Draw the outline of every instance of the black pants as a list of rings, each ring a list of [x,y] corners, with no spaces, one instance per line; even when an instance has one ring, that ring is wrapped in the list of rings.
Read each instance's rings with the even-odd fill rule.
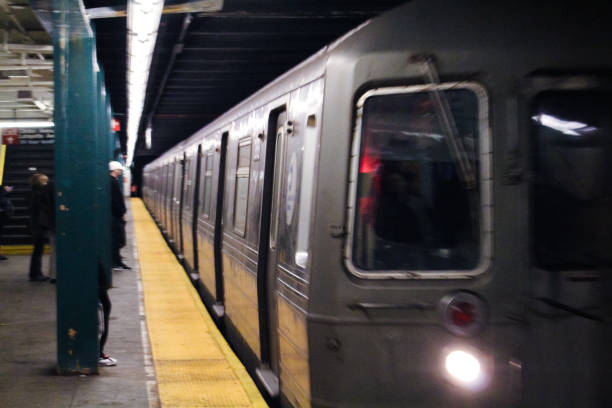
[[[2,235],[3,228],[5,224],[6,224],[8,220],[8,215],[7,217],[3,211],[1,212],[0,213],[0,245],[2,245],[3,244]]]
[[[103,350],[108,336],[109,322],[109,318],[111,310],[111,302],[106,289],[101,289],[101,287],[98,291],[100,301],[102,305],[103,310],[104,330],[101,336],[100,341],[99,354],[101,358],[104,355]]]
[[[111,243],[112,247],[111,248],[112,262],[113,266],[121,265],[122,261],[120,253],[120,248],[126,245],[125,228],[125,222],[120,218],[116,217],[112,217]]]
[[[29,278],[34,279],[43,275],[41,270],[42,260],[42,256],[44,248],[46,234],[42,231],[33,234],[33,252],[31,256],[30,266],[29,273]]]

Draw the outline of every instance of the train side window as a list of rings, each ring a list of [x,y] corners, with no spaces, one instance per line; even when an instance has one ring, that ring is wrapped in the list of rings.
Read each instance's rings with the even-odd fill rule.
[[[312,114],[307,117],[307,125],[304,130],[304,132],[301,149],[303,153],[301,175],[299,199],[298,205],[299,209],[298,228],[296,240],[295,257],[295,264],[302,268],[307,268],[309,253],[308,243],[310,231],[311,219],[311,213],[315,181],[314,180],[316,156],[317,135],[318,131],[316,115]]]
[[[251,151],[251,143],[249,138],[240,141],[238,149],[238,160],[236,171],[236,180],[234,206],[234,218],[233,222],[234,228],[234,232],[244,237],[246,228],[246,224],[248,201],[249,179],[250,173]]]
[[[168,164],[168,169],[167,186],[166,190],[167,194],[167,199],[171,202],[173,198],[173,190],[172,188],[175,176],[175,167],[176,167],[174,162],[172,162]]]
[[[178,160],[175,165],[174,178],[173,195],[174,199],[178,202],[180,202],[181,197],[180,196],[181,182],[182,170],[182,166]]]
[[[183,210],[191,210],[192,203],[193,199],[192,192],[192,174],[191,176],[192,158],[188,156],[185,160],[185,175],[184,197]]]
[[[482,271],[490,257],[491,225],[491,193],[489,137],[487,127],[485,91],[476,84],[440,84],[433,89],[420,86],[383,88],[367,92],[358,102],[356,134],[353,155],[351,187],[352,200],[349,231],[351,235],[347,247],[349,269],[359,276],[369,278],[393,277],[400,278],[438,278],[453,273],[476,274]]]
[[[612,119],[610,112],[612,92],[608,91],[567,90],[542,92],[535,98],[534,109],[531,114],[534,142],[534,175],[532,191],[533,226],[532,235],[536,265],[547,270],[603,269],[612,266],[612,179]]]
[[[204,176],[204,197],[203,210],[204,214],[208,217],[210,216],[213,176],[214,154],[211,152],[207,154],[206,160],[206,164]]]
[[[212,180],[214,160],[214,156],[212,152],[205,152],[202,157],[200,169],[201,178],[200,197],[200,211],[207,220],[210,216],[210,206],[212,186]]]

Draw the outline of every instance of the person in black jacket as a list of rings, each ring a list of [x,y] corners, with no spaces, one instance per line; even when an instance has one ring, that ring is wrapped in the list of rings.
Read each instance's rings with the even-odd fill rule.
[[[49,223],[48,214],[44,206],[48,176],[38,173],[33,175],[30,182],[32,189],[30,199],[30,229],[33,241],[33,250],[30,261],[29,276],[30,281],[45,281],[49,279],[47,276],[43,275],[41,270],[42,262],[42,257],[44,246],[46,240],[49,227]]]
[[[12,215],[14,211],[14,207],[7,195],[12,191],[12,186],[0,186],[0,244],[2,244],[2,229],[8,220]],[[0,260],[7,260],[8,258],[0,253]]]
[[[109,164],[111,187],[111,216],[112,220],[111,229],[112,261],[114,269],[132,269],[123,263],[120,253],[120,248],[126,245],[125,228],[126,218],[125,220],[126,209],[123,196],[119,182],[119,178],[122,173],[122,164],[116,161],[111,161]]]
[[[55,210],[55,187],[53,182],[49,181],[44,189],[43,201],[43,210],[46,214],[48,230],[47,231],[47,235],[49,242],[50,255],[49,262],[49,273],[50,283],[56,283],[56,232],[55,221],[56,217]]]

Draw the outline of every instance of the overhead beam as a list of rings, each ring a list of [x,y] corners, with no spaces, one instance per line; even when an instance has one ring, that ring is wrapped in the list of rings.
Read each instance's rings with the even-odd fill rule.
[[[164,6],[162,14],[177,14],[203,12],[214,12],[222,9],[223,5],[223,0],[198,0],[194,1],[190,1],[180,4]],[[102,7],[86,9],[86,13],[90,19],[127,17],[127,6],[112,6],[110,7]]]
[[[272,12],[266,11],[262,12],[258,11],[238,11],[216,12],[212,15],[204,13],[198,14],[198,17],[231,18],[238,18],[267,19],[339,19],[354,18],[359,17],[370,16],[372,15],[371,11],[355,10],[333,10],[319,11],[320,10],[309,11],[295,8],[300,11],[290,12]]]
[[[49,86],[0,86],[0,92],[13,91],[19,91],[23,90],[36,91],[48,92],[53,90],[53,85]]]
[[[7,80],[0,80],[0,87],[11,86],[22,86],[28,88],[30,85],[34,87],[41,87],[46,86],[51,87],[55,86],[53,81],[31,81],[28,79],[23,80],[21,79],[9,79]]]
[[[4,44],[3,46],[4,50],[19,53],[32,53],[49,54],[49,55],[53,54],[53,45],[42,45],[20,44]]]
[[[13,23],[17,30],[25,36],[30,42],[34,42],[33,41],[27,34],[27,32],[16,17],[15,16],[12,10],[12,9],[6,0],[0,0],[0,7],[8,16]]]
[[[33,65],[42,66],[53,67],[53,61],[49,60],[44,60],[29,58],[30,59],[9,58],[3,59],[5,58],[0,58],[0,66],[9,65],[20,65],[24,66]]]
[[[28,70],[47,70],[52,71],[54,66],[50,65],[0,65],[0,71],[7,71]]]

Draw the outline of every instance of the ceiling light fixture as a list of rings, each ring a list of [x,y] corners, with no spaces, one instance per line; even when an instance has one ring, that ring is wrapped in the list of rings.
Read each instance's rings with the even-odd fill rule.
[[[127,167],[133,162],[134,151],[138,135],[139,126],[143,110],[151,61],[156,41],[157,33],[164,4],[163,0],[130,0],[128,4],[127,20],[128,36],[127,40],[128,46],[127,60],[128,64],[127,81],[128,99],[127,144]]]
[[[28,121],[0,121],[0,128],[35,128],[54,127],[54,122],[50,121],[35,121],[32,120]]]

